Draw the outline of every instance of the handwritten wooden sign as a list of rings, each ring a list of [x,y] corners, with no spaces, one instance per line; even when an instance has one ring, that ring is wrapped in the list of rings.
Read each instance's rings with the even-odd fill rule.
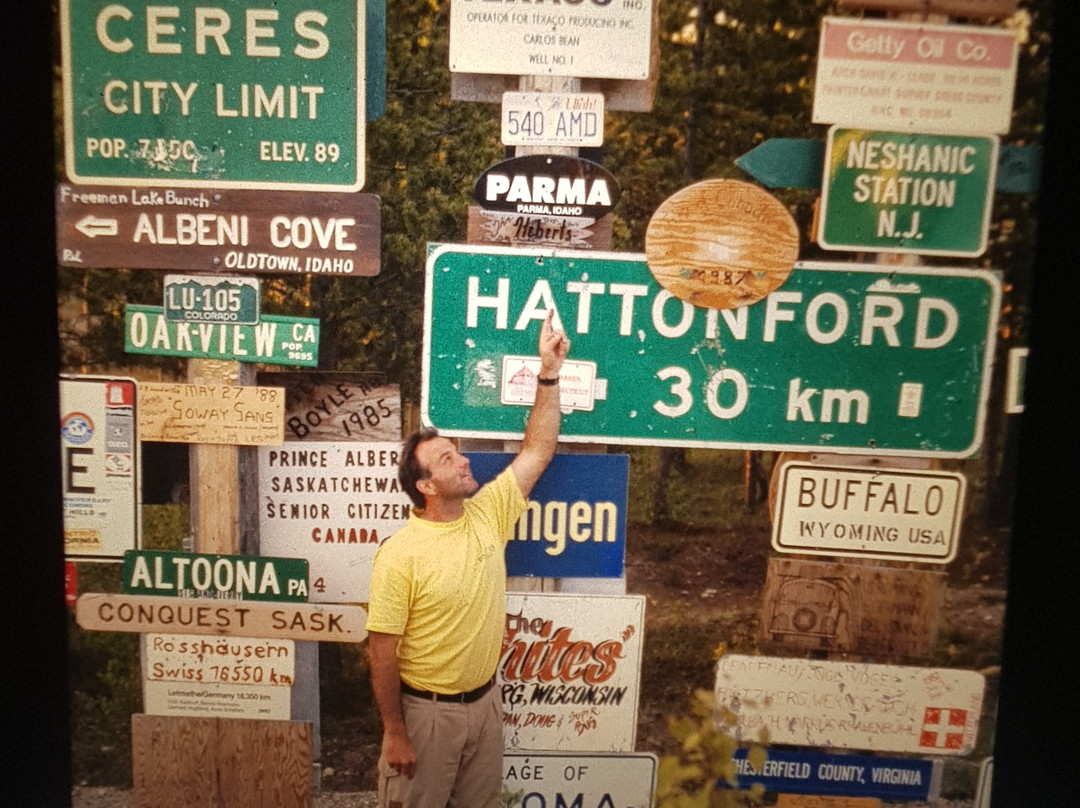
[[[468,209],[467,230],[467,240],[469,244],[499,244],[513,247],[524,246],[538,246],[564,249],[608,251],[612,249],[612,213],[597,218],[535,215],[485,210],[478,205],[470,205]]]
[[[945,573],[859,565],[770,558],[763,598],[761,626],[764,640],[779,643],[785,647],[916,659],[931,657],[936,641],[938,620],[945,587]]]
[[[79,597],[76,606],[76,622],[85,630],[149,633],[177,633],[332,642],[360,642],[366,638],[366,611],[359,606],[333,604],[236,601],[218,599],[161,597],[99,593],[85,593]]]
[[[677,298],[704,308],[732,309],[758,302],[788,279],[798,257],[799,235],[797,226],[786,206],[762,188],[747,182],[723,179],[710,179],[688,186],[665,200],[651,218],[646,232],[645,249],[649,269],[657,281]]]
[[[280,445],[284,439],[284,390],[279,388],[204,384],[138,382],[139,438],[144,441],[157,442],[244,445]]]
[[[304,371],[298,372],[272,372],[258,372],[257,377],[258,384],[285,388],[285,432],[287,441],[331,442],[340,441],[400,441],[402,425],[399,385],[387,383],[382,373]]]

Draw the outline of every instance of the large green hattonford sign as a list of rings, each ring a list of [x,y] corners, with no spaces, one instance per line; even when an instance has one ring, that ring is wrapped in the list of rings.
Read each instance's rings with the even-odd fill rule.
[[[176,0],[164,5],[103,0],[61,0],[66,170],[72,181],[117,184],[359,191],[364,181],[365,65],[364,0],[278,0],[217,0],[210,4],[189,0]]]
[[[799,263],[783,286],[752,306],[723,311],[698,308],[675,298],[653,279],[642,254],[538,252],[441,244],[430,251],[427,267],[422,418],[450,435],[501,438],[520,437],[535,390],[537,336],[547,308],[556,308],[558,324],[573,342],[561,375],[562,441],[776,450],[814,448],[844,453],[963,457],[975,453],[981,440],[1001,285],[994,273],[969,269],[876,267],[872,265]]]

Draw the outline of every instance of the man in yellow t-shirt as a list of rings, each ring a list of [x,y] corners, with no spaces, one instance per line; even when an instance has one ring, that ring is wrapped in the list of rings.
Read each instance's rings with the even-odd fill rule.
[[[405,527],[386,540],[377,552],[372,571],[367,628],[373,690],[384,726],[379,771],[379,804],[381,808],[496,808],[501,787],[503,738],[501,696],[492,683],[500,655],[505,619],[505,546],[516,521],[525,510],[529,494],[555,453],[560,425],[558,373],[571,345],[565,334],[553,328],[551,310],[542,324],[538,345],[541,364],[536,393],[520,452],[497,478],[480,489],[455,444],[431,428],[411,435],[403,447],[398,479],[415,506]]]

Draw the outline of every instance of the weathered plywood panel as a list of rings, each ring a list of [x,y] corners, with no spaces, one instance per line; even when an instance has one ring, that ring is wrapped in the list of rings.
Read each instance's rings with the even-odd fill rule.
[[[171,717],[134,714],[132,720],[133,808],[190,808],[194,806],[222,806],[217,794],[215,757],[217,720],[212,718]]]
[[[860,565],[771,558],[769,563],[762,607],[761,628],[764,641],[777,643],[789,648],[918,659],[932,656],[945,584],[944,573]]]
[[[219,719],[217,759],[218,777],[222,805],[231,808],[309,808],[312,803],[312,726],[310,722]]]
[[[132,718],[133,808],[311,808],[312,727],[310,722],[154,716],[135,714]]]

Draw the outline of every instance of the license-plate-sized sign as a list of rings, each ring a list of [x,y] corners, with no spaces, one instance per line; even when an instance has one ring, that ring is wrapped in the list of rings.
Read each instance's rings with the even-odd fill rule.
[[[1011,29],[953,25],[943,26],[870,19],[827,17],[822,20],[813,108],[813,122],[906,131],[970,134],[1005,134],[1010,126],[1017,65],[1017,38]]]
[[[73,267],[151,269],[186,271],[374,276],[379,273],[381,216],[378,197],[371,194],[274,192],[237,189],[187,190],[180,188],[125,188],[60,184],[56,189],[57,258],[61,265]]]
[[[234,278],[181,275],[166,275],[164,282],[164,307],[166,320],[197,322],[228,322],[242,324],[256,324],[259,320],[259,281],[253,278]]]
[[[986,270],[899,268],[844,264],[798,264],[782,287],[752,305],[730,310],[704,309],[678,299],[658,285],[641,254],[532,251],[444,244],[430,253],[427,269],[421,411],[423,421],[457,436],[521,439],[530,402],[528,363],[513,364],[511,376],[504,375],[504,357],[535,357],[540,325],[550,307],[572,343],[569,359],[579,369],[596,364],[591,386],[584,372],[568,376],[561,392],[566,408],[559,439],[568,441],[772,450],[812,446],[839,453],[964,457],[976,451],[981,441],[1001,282]]]
[[[506,549],[507,575],[565,578],[572,577],[621,577],[624,566],[629,459],[627,455],[556,454],[530,494],[528,510],[519,520]],[[503,453],[471,453],[467,453],[475,480],[483,485],[509,465],[514,455]]]
[[[886,251],[974,257],[985,252],[998,156],[998,138],[931,135],[830,128],[826,148],[826,166],[818,240],[829,249]]]
[[[291,686],[295,677],[295,641],[286,639],[232,638],[217,638],[200,635],[146,634],[145,639],[144,686],[145,712],[152,715],[186,715],[202,717],[212,716],[269,720],[286,720],[290,718]]]
[[[738,748],[733,755],[738,789],[748,789],[755,784],[761,784],[768,791],[793,794],[813,794],[876,798],[893,801],[924,801],[936,799],[940,786],[942,764],[940,760],[832,754],[787,750],[769,747],[764,764],[759,771],[750,763],[748,748]],[[719,784],[725,788],[728,784],[721,778]]]
[[[632,752],[636,733],[644,618],[645,596],[597,596],[511,593],[506,598],[506,628],[496,684],[501,688],[504,716],[504,748],[509,752],[542,751],[595,751]]]
[[[596,147],[602,145],[604,124],[604,97],[602,93],[535,93],[505,92],[502,99],[501,128],[501,141],[506,146],[533,145],[569,147]]]
[[[162,307],[127,304],[125,308],[125,349],[126,353],[196,358],[228,359],[237,361],[300,366],[318,366],[319,323],[317,319],[263,314],[255,325],[204,322],[196,323],[169,321]]]
[[[772,547],[782,552],[835,556],[866,557],[945,564],[956,558],[967,481],[962,474],[947,471],[888,469],[876,467],[835,467],[793,462],[781,466],[776,511],[773,523]]]
[[[985,685],[984,676],[972,671],[774,657],[731,655],[717,661],[716,705],[730,708],[739,717],[733,731],[739,740],[754,741],[762,729],[767,730],[770,743],[937,755],[966,755],[974,750]]]
[[[600,808],[620,806],[647,808],[653,804],[657,766],[657,757],[649,753],[619,755],[611,754],[586,754],[564,755],[544,753],[518,754],[506,753],[503,758],[503,794],[509,801],[502,804],[509,808],[549,808],[577,806],[581,808]]]
[[[627,0],[607,3],[585,2],[555,8],[483,3],[478,0],[459,0],[450,7],[450,42],[449,63],[451,72],[487,74],[546,75],[644,80],[649,77],[651,31],[654,0]]]
[[[255,557],[236,555],[199,554],[158,551],[129,551],[124,554],[122,569],[122,590],[128,594],[182,597],[231,597],[241,600],[257,600],[306,602],[308,598],[308,561],[300,558]]]
[[[65,0],[61,4],[66,163],[68,176],[76,182],[204,187],[290,188],[294,190],[359,190],[364,183],[365,65],[365,0],[337,2],[313,10],[299,5],[278,9],[250,0],[222,0],[209,10],[196,0],[176,0],[168,6],[111,4]]]
[[[125,552],[138,547],[140,534],[139,517],[140,467],[136,412],[136,384],[134,379],[63,375],[60,379],[60,438],[65,556],[80,560],[121,558]]]

